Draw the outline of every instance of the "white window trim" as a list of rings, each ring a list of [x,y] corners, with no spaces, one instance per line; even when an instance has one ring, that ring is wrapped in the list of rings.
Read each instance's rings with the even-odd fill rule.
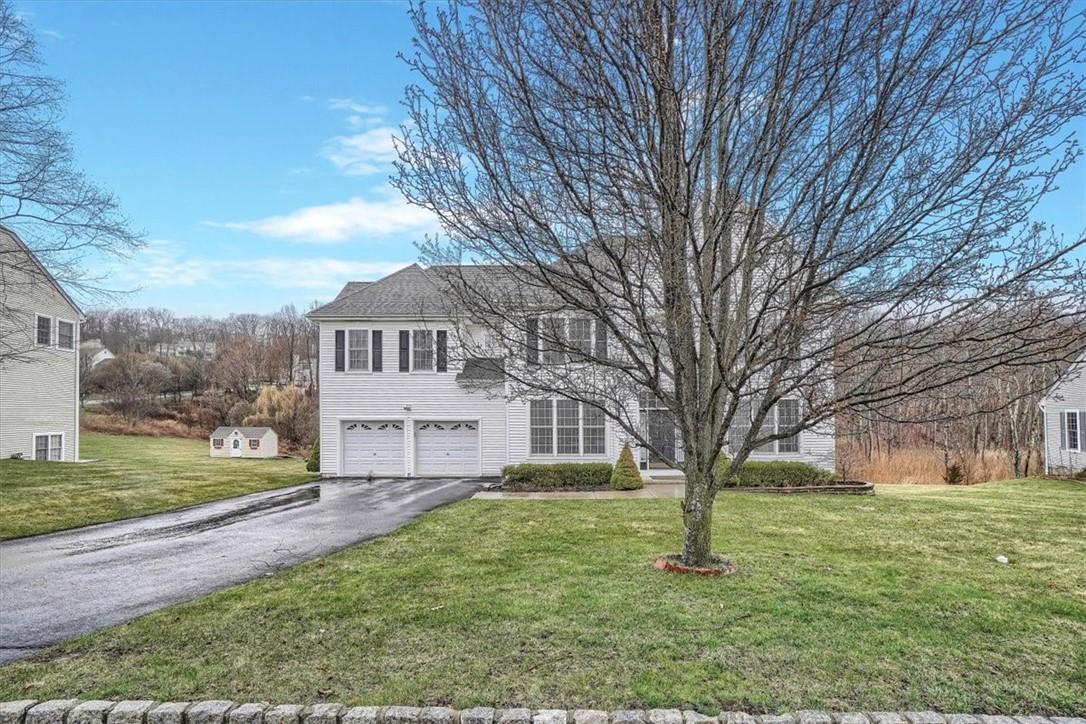
[[[779,446],[784,438],[778,438],[768,442],[774,447],[771,451],[764,451],[757,448],[751,449],[750,456],[768,456],[789,458],[800,457],[804,454],[803,431],[796,433],[797,451],[781,451]],[[779,410],[779,401],[772,406],[769,414],[763,424],[763,430],[767,425],[771,428],[773,436],[780,433]],[[752,424],[752,419],[748,419],[747,424],[748,430]],[[735,452],[731,449],[729,436],[728,448],[730,453]],[[749,414],[754,416],[753,404],[750,409]],[[780,398],[783,399],[798,399],[800,398]]]
[[[344,329],[344,372],[355,374],[368,374],[372,372],[372,336],[370,328],[353,327]],[[352,368],[350,364],[351,351],[350,338],[352,331],[357,332],[361,332],[365,341],[365,348],[366,352],[363,358],[365,366],[361,368]]]
[[[55,332],[55,336],[54,345],[57,349],[75,352],[79,345],[77,337],[78,324],[73,320],[65,319],[58,317],[54,320]],[[59,333],[61,322],[67,323],[72,325],[72,348],[61,347]]]
[[[1078,453],[1083,451],[1082,445],[1083,437],[1083,431],[1080,424],[1081,418],[1079,409],[1066,409],[1061,412],[1064,417],[1063,425],[1066,433],[1064,442],[1066,450]],[[1070,426],[1067,420],[1073,414],[1075,421],[1075,425],[1077,436],[1075,448],[1070,446]]]
[[[50,442],[47,442],[47,457],[45,462],[64,462],[64,452],[66,448],[66,434],[62,431],[54,431],[50,432],[33,432],[31,435],[31,452],[30,459],[37,462],[36,453],[36,439],[44,435]],[[48,452],[51,448],[51,437],[59,435],[61,437],[60,456],[59,460],[51,460],[48,456]]]
[[[437,369],[437,335],[438,331],[448,331],[443,329],[442,330],[426,328],[411,328],[409,335],[408,355],[409,361],[409,371],[411,374],[446,374],[448,371],[448,363],[446,366],[446,372],[439,373]],[[429,369],[416,369],[415,364],[415,349],[416,349],[414,337],[415,332],[431,332],[431,340],[432,364]],[[448,355],[448,344],[446,341],[446,355]]]
[[[557,398],[548,398],[543,400],[532,400],[536,402],[542,401],[549,403],[551,414],[551,453],[532,453],[532,436],[531,401],[527,403],[528,431],[528,440],[527,449],[529,458],[543,459],[554,458],[588,458],[607,457],[609,445],[606,414],[604,415],[603,434],[603,453],[586,453],[584,441],[584,412],[586,403],[576,400],[578,423],[577,427],[578,453],[559,453],[558,438],[558,426]]]
[[[35,346],[40,347],[52,347],[56,345],[55,318],[49,315],[35,314],[35,320],[33,336]],[[42,343],[38,341],[38,320],[45,319],[49,320],[50,339],[48,343]]]

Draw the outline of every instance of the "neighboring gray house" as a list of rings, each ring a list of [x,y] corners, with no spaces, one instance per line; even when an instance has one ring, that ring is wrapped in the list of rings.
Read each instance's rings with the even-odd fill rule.
[[[41,460],[74,461],[79,460],[79,337],[82,314],[78,306],[20,239],[12,231],[0,226],[0,458],[19,456]]]
[[[272,458],[278,456],[278,435],[269,427],[236,427],[224,426],[216,429],[210,436],[210,457]]]
[[[1045,473],[1075,473],[1086,470],[1086,353],[1077,362],[1071,365],[1040,401],[1044,423]]]
[[[487,358],[458,361],[453,321],[443,311],[446,307],[432,275],[415,263],[375,282],[349,282],[334,300],[307,315],[319,325],[319,345],[321,473],[327,476],[495,476],[505,464],[525,462],[615,461],[628,434],[599,410],[565,399],[526,399],[510,395],[503,360]],[[834,438],[832,423],[754,453],[753,458],[802,460],[830,469],[834,468]],[[658,448],[681,453],[677,432],[668,415],[650,400],[629,400],[629,412]],[[675,475],[643,451],[635,448],[644,477]],[[606,345],[606,339],[597,339],[589,320],[569,319],[570,326],[589,333],[586,343]],[[799,401],[786,400],[778,414],[788,416]],[[472,267],[472,273],[487,273],[484,267]]]

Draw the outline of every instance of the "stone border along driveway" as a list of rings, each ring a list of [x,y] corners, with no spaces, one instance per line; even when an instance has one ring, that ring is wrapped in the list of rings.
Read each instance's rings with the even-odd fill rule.
[[[831,713],[816,711],[801,711],[779,715],[751,715],[740,712],[721,712],[718,717],[706,716],[694,711],[673,709],[603,711],[551,709],[547,710],[474,708],[459,711],[442,707],[415,708],[402,706],[349,708],[337,703],[324,703],[307,706],[290,704],[273,706],[265,703],[243,703],[218,700],[195,702],[114,701],[66,699],[41,702],[25,700],[0,703],[0,724],[1086,724],[1086,717],[1003,716],[911,712]]]

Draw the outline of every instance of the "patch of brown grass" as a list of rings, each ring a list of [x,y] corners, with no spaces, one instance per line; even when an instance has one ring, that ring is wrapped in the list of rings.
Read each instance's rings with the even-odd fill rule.
[[[176,437],[192,439],[206,439],[211,432],[205,428],[189,425],[177,420],[148,418],[136,421],[128,421],[119,416],[83,410],[80,415],[81,429],[87,431],[118,435],[135,435],[159,437]]]
[[[944,484],[945,466],[943,451],[931,448],[907,448],[896,450],[889,454],[881,451],[868,458],[849,441],[838,441],[838,453],[842,469],[846,469],[850,478],[885,484]],[[989,450],[978,454],[968,453],[951,455],[951,463],[960,464],[966,483],[972,484],[1013,478],[1013,460],[1009,451]],[[1036,474],[1040,469],[1040,461],[1035,453],[1030,462],[1030,474]]]

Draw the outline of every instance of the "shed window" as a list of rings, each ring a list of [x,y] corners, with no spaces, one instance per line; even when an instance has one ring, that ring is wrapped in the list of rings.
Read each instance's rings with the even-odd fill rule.
[[[259,449],[260,445],[260,439],[249,439],[249,447],[251,450],[255,450]]]
[[[52,318],[47,316],[38,315],[36,318],[36,341],[38,345],[47,346],[51,344],[52,326]]]
[[[213,438],[212,443],[213,447],[220,450],[223,446],[223,438]]]

